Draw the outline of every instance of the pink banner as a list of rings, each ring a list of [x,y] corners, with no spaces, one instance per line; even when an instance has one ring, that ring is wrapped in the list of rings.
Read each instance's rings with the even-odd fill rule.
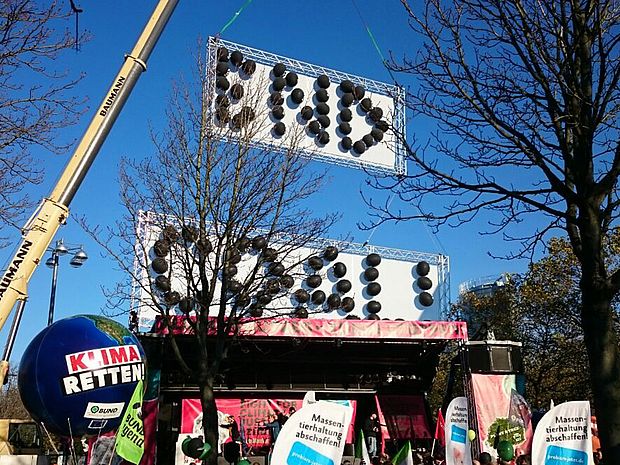
[[[302,405],[302,399],[217,399],[216,403],[219,417],[224,417],[231,414],[237,422],[241,434],[248,448],[256,450],[269,447],[271,443],[270,429],[262,425],[270,421],[269,416],[280,413],[288,414],[291,406],[299,410]],[[201,434],[202,410],[199,399],[182,399],[182,413],[181,434],[197,435]],[[347,443],[353,443],[354,434],[352,426],[347,434]],[[226,438],[222,436],[222,443]],[[353,405],[355,413],[355,400]],[[224,430],[223,434],[227,434]]]
[[[419,395],[379,395],[377,397],[382,417],[379,422],[384,425],[382,433],[385,439],[413,440],[418,439],[432,439],[430,424],[427,417],[423,396]]]
[[[142,407],[142,415],[143,421],[145,442],[144,443],[144,452],[139,465],[155,465],[156,449],[156,442],[157,420],[159,409],[159,404],[158,399],[151,399],[149,400],[144,400]]]
[[[406,321],[323,319],[274,318],[263,320],[248,320],[239,323],[239,335],[250,337],[275,337],[315,338],[330,337],[349,339],[388,340],[467,340],[467,328],[465,322],[429,321]],[[171,332],[178,334],[191,334],[192,330],[185,317],[181,316],[170,316],[171,331],[160,316],[156,322],[154,331],[163,334]],[[215,319],[209,332],[215,334]]]
[[[516,382],[514,374],[489,375],[485,374],[472,374],[473,393],[476,405],[478,425],[478,436],[482,450],[495,454],[495,445],[501,440],[509,440],[515,448],[515,456],[530,453],[533,432],[531,422],[531,413],[525,401],[516,391]]]

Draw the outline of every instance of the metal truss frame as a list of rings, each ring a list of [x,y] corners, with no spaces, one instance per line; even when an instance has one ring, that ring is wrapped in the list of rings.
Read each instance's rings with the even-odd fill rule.
[[[450,263],[448,255],[421,252],[417,251],[379,246],[324,238],[306,242],[305,247],[319,251],[328,246],[336,246],[340,252],[361,256],[365,256],[371,253],[377,253],[383,258],[415,263],[425,261],[438,268],[438,279],[437,298],[442,319],[446,317],[451,304],[450,297]],[[152,225],[167,223],[176,224],[178,219],[170,217],[170,221],[167,221],[166,215],[153,212],[140,211],[136,235],[138,240],[146,238]],[[134,279],[132,286],[131,304],[130,309],[136,311],[140,310],[137,296],[140,284]],[[134,275],[142,279],[145,271],[135,258],[134,263]],[[266,234],[269,232],[256,229],[256,234]],[[139,327],[143,326],[139,322]]]
[[[324,74],[328,76],[332,82],[339,82],[347,79],[364,86],[368,91],[395,99],[394,100],[393,129],[399,136],[395,138],[395,162],[393,167],[382,166],[375,163],[329,155],[312,150],[299,149],[300,156],[337,165],[362,169],[369,173],[388,174],[400,176],[406,174],[405,148],[402,141],[405,140],[406,121],[405,108],[405,91],[402,86],[392,85],[360,76],[350,74],[268,52],[215,37],[209,37],[208,41],[207,62],[207,71],[209,78],[209,90],[213,95],[215,82],[215,64],[217,60],[217,48],[221,46],[242,52],[244,56],[266,66],[272,66],[278,63],[283,63],[290,70],[308,76],[317,76]],[[267,143],[257,143],[253,141],[252,144],[261,148],[268,148],[282,151],[281,147]]]

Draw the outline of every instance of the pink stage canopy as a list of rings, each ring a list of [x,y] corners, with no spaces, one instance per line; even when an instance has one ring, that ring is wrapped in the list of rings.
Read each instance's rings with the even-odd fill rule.
[[[316,319],[273,318],[269,319],[240,321],[238,334],[245,337],[318,338],[335,338],[355,340],[467,340],[467,328],[465,322],[429,321],[398,321],[376,320]],[[184,316],[172,316],[170,322],[170,329],[162,318],[158,318],[153,331],[162,334],[172,333],[177,335],[192,334],[192,328]],[[215,318],[210,332],[215,335]]]

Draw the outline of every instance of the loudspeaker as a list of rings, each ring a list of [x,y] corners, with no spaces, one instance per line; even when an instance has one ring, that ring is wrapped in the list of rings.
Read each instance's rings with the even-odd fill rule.
[[[523,370],[521,352],[521,344],[516,342],[508,341],[472,341],[467,343],[467,352],[469,368],[472,373],[521,373]]]

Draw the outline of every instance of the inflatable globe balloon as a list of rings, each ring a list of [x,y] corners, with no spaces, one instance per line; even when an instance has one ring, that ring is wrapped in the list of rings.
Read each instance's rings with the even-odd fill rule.
[[[81,436],[96,435],[110,431],[119,426],[126,405],[130,400],[138,381],[145,378],[145,358],[143,349],[135,336],[117,322],[100,316],[79,315],[57,321],[40,332],[31,342],[23,354],[18,373],[18,387],[23,404],[34,419],[43,423],[49,431],[62,436]]]
[[[476,432],[473,430],[469,429],[468,432],[468,438],[472,443],[475,440],[476,436]]]
[[[501,440],[498,444],[497,449],[498,455],[501,459],[505,461],[511,461],[514,457],[514,450],[513,445],[510,441],[506,440]]]

